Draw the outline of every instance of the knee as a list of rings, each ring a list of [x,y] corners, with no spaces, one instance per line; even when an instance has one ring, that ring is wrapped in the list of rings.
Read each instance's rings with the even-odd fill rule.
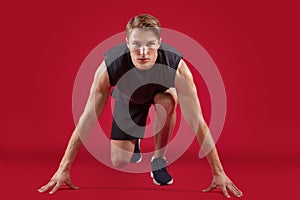
[[[168,114],[172,114],[175,110],[176,106],[176,102],[171,94],[165,93],[160,93],[156,95],[154,99],[154,103],[157,104],[161,105],[167,113]]]
[[[121,156],[119,155],[111,155],[111,161],[113,166],[117,168],[121,168],[126,166],[129,162],[130,161],[128,161]]]

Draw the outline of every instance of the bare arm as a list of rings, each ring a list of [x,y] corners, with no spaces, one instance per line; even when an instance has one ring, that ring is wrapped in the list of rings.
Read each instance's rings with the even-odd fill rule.
[[[53,188],[50,194],[54,193],[61,185],[66,184],[73,189],[77,189],[77,187],[72,184],[70,177],[70,169],[73,162],[79,150],[82,146],[82,139],[86,138],[102,113],[106,104],[110,89],[109,79],[105,64],[103,61],[96,72],[93,83],[91,88],[89,97],[83,113],[80,118],[79,122],[74,131],[69,141],[65,152],[58,169],[49,182],[49,183],[42,187],[37,191],[44,192],[48,190],[52,187]]]
[[[207,125],[203,117],[200,104],[198,99],[197,92],[193,79],[192,74],[183,60],[181,60],[178,67],[175,80],[175,87],[177,92],[178,98],[182,113],[187,122],[192,128],[196,136],[199,143],[203,150],[207,155],[207,159],[212,171],[213,177],[213,181],[210,187],[203,192],[209,191],[216,187],[220,187],[226,197],[230,197],[226,189],[228,188],[235,196],[240,197],[242,193],[230,180],[226,175],[224,171],[218,155],[217,150],[215,146]]]

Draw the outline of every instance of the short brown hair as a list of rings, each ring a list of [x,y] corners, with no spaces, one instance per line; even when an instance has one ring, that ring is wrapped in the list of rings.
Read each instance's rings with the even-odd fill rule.
[[[159,20],[153,16],[148,14],[142,14],[138,15],[129,20],[129,21],[126,26],[126,30],[127,36],[128,37],[133,29],[136,28],[142,28],[151,30],[156,34],[158,38],[160,38],[161,30],[161,26]]]

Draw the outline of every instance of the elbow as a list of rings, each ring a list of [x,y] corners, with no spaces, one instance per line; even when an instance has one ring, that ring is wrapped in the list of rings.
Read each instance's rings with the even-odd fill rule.
[[[190,126],[191,126],[193,131],[195,134],[200,133],[204,134],[208,132],[209,129],[208,126],[205,121],[203,117],[204,116],[198,116],[194,118],[191,122]]]

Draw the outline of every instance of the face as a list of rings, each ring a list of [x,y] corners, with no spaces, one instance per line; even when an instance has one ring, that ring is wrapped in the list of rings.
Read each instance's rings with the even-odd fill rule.
[[[154,64],[157,58],[157,49],[158,49],[160,45],[161,39],[158,39],[154,32],[150,30],[141,29],[139,28],[135,28],[137,29],[133,29],[129,36],[126,39],[127,45],[130,51],[130,53],[132,61],[136,68],[144,70],[150,69]]]

